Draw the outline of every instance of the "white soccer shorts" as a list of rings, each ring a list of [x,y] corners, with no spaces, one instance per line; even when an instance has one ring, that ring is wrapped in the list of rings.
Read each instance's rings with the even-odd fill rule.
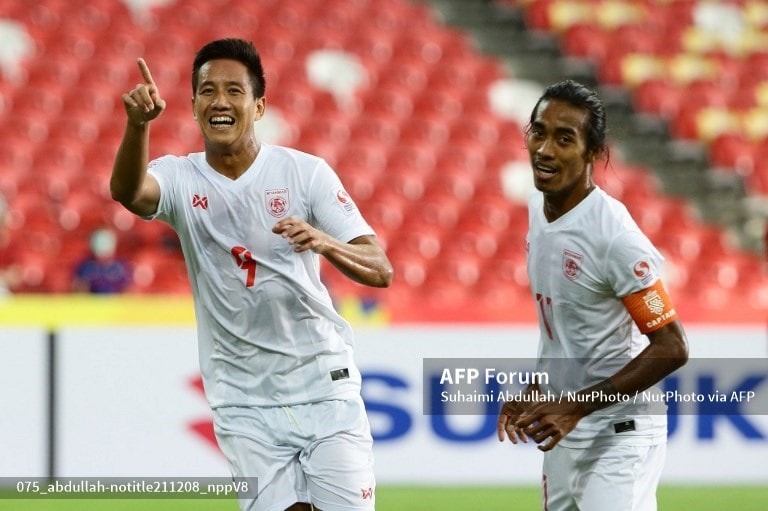
[[[227,407],[214,410],[214,427],[219,446],[227,459],[233,476],[258,480],[258,498],[240,499],[240,510],[245,511],[282,511],[296,502],[310,502],[322,511],[370,511],[375,509],[375,485],[370,427],[362,399],[357,397],[349,400],[336,400],[281,407]]]
[[[657,511],[656,491],[664,464],[666,452],[666,443],[644,446],[610,445],[579,449],[558,446],[544,455],[543,476],[543,510],[548,511]]]

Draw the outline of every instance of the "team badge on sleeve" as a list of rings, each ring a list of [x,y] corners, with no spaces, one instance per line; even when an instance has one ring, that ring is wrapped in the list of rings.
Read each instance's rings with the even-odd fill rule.
[[[268,212],[273,216],[277,218],[281,218],[287,215],[290,206],[289,193],[288,188],[283,188],[281,189],[274,189],[266,190],[265,195],[265,202]]]
[[[342,189],[339,189],[336,194],[336,200],[339,205],[346,213],[350,213],[356,209],[355,203],[353,201],[346,190]]]
[[[632,269],[634,276],[640,281],[642,285],[646,285],[651,282],[655,278],[655,274],[652,270],[651,266],[648,261],[644,260],[640,260],[633,264]]]

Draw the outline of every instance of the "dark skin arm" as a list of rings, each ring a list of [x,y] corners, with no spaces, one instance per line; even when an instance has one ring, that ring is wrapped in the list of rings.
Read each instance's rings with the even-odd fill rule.
[[[146,172],[149,149],[149,124],[165,110],[166,103],[160,96],[158,89],[152,78],[149,68],[143,59],[138,59],[138,65],[144,82],[137,84],[135,88],[122,96],[127,118],[125,131],[114,162],[110,185],[112,198],[122,204],[126,209],[140,216],[149,216],[155,212],[159,203],[160,191],[157,181]]]
[[[590,395],[596,391],[608,395],[634,395],[652,386],[685,364],[688,358],[687,340],[681,324],[677,320],[647,335],[651,343],[636,357],[614,375],[599,383],[579,392],[585,395]],[[503,425],[500,417],[499,424],[499,435],[502,440],[504,431],[515,444],[512,435],[519,435],[520,431],[539,444],[539,449],[543,451],[550,450],[575,427],[582,418],[613,403],[608,400],[586,399],[577,403],[564,400],[540,403],[518,414],[509,415]]]
[[[391,283],[393,275],[393,269],[384,251],[373,236],[361,236],[352,240],[348,243],[342,242],[315,228],[305,221],[296,217],[288,217],[276,223],[272,229],[274,233],[279,234],[294,246],[294,251],[298,253],[310,250],[323,256],[346,276],[352,280],[361,284],[374,287],[388,287]]]

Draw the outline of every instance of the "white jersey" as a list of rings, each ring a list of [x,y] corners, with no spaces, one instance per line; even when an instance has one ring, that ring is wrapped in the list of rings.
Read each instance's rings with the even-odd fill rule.
[[[534,194],[529,203],[529,231],[527,239],[527,264],[529,278],[538,313],[541,333],[538,350],[539,370],[548,373],[549,385],[540,386],[558,396],[585,389],[613,375],[648,345],[648,339],[640,333],[621,298],[649,287],[658,280],[663,258],[637,226],[623,204],[609,196],[601,188],[596,188],[574,208],[550,224],[544,216],[542,193]],[[649,399],[632,400],[628,403],[619,403],[597,411],[581,420],[575,429],[561,441],[562,446],[581,447],[588,443],[647,445],[663,442],[666,436],[665,405]]]
[[[263,143],[255,161],[238,179],[232,180],[215,171],[206,161],[204,153],[194,153],[184,157],[165,156],[151,162],[148,170],[159,182],[161,194],[157,212],[152,217],[167,221],[179,235],[194,296],[201,370],[207,397],[212,407],[290,405],[359,395],[361,376],[353,361],[353,339],[350,326],[334,309],[330,295],[319,277],[319,256],[311,251],[295,253],[288,241],[270,230],[279,219],[295,215],[343,242],[374,233],[344,189],[337,175],[323,159],[299,151]]]

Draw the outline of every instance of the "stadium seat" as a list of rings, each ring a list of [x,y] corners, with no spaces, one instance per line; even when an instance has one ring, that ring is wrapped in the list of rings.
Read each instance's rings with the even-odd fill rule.
[[[407,220],[410,226],[417,229],[421,226],[436,226],[447,233],[452,232],[459,220],[462,211],[468,202],[465,199],[457,197],[449,190],[427,187],[427,191],[419,201],[418,205],[411,208]]]
[[[450,136],[451,142],[460,145],[466,143],[470,144],[477,143],[481,144],[485,147],[480,148],[484,153],[493,149],[500,140],[500,131],[499,127],[501,123],[496,117],[489,113],[485,114],[479,114],[462,115],[457,121],[452,124]],[[504,144],[509,143],[505,139]]]
[[[436,151],[440,148],[426,144],[402,142],[391,148],[388,157],[389,160],[387,174],[393,174],[408,173],[423,176],[428,176],[435,170],[437,162],[437,156]]]
[[[378,71],[387,65],[390,61],[394,52],[394,41],[397,35],[387,30],[378,30],[369,28],[362,30],[357,30],[352,32],[346,42],[346,46],[348,50],[358,55],[364,63],[368,63],[370,66],[369,71]]]
[[[367,201],[375,191],[378,181],[382,178],[386,170],[388,147],[384,144],[372,142],[364,143],[356,141],[343,145],[339,153],[336,169],[342,180],[347,190],[355,201]]]
[[[462,114],[464,107],[459,97],[449,92],[426,90],[416,99],[414,107],[414,116],[422,116],[435,117],[448,123],[452,123]]]
[[[445,282],[458,284],[468,288],[472,287],[479,282],[481,276],[484,269],[485,260],[475,254],[448,250],[447,249],[446,253],[433,263],[430,269],[429,275],[432,280],[438,278]]]
[[[639,112],[661,117],[667,120],[674,118],[678,111],[682,93],[681,87],[665,77],[644,80],[634,88],[632,98],[633,104],[635,108]]]
[[[449,247],[449,251],[464,254],[472,254],[485,259],[494,257],[499,250],[500,240],[502,233],[486,225],[469,220],[466,214],[462,214],[457,225],[453,242]]]
[[[340,148],[348,142],[353,134],[350,126],[352,123],[349,117],[339,112],[335,113],[308,117],[299,127],[299,144],[303,144],[312,141],[323,141]]]
[[[426,259],[417,254],[401,251],[391,250],[389,256],[394,269],[394,278],[393,287],[403,285],[410,289],[419,288],[424,284],[427,276],[427,269],[428,263]]]
[[[458,167],[446,167],[435,173],[427,183],[427,189],[431,192],[444,194],[461,203],[465,203],[471,200],[475,194],[477,187],[477,177],[470,173],[464,172]]]
[[[375,230],[381,230],[385,232],[399,232],[410,204],[404,196],[384,186],[378,186],[371,198],[364,202],[359,203],[358,206],[366,219]]]
[[[759,196],[768,197],[768,165],[767,165],[761,161],[755,164],[753,172],[749,173],[746,178],[745,183],[747,193],[753,196]]]
[[[602,61],[606,56],[611,39],[607,31],[603,30],[597,23],[576,23],[569,26],[562,34],[560,45],[564,54],[573,57],[584,58],[596,63]]]
[[[90,190],[84,189],[70,191],[58,205],[56,214],[61,229],[65,231],[72,231],[80,229],[89,230],[93,230],[103,225],[106,221],[103,208],[105,202],[103,198]]]
[[[400,119],[392,115],[384,113],[373,115],[363,115],[357,118],[353,123],[351,136],[357,143],[379,143],[387,145],[393,145],[400,139]]]
[[[411,146],[417,146],[432,147],[436,150],[443,146],[449,140],[450,134],[450,126],[445,123],[437,116],[430,116],[422,115],[405,120],[401,130],[401,134],[400,139],[402,143]]]
[[[415,94],[424,90],[428,83],[428,74],[421,63],[414,59],[394,61],[390,61],[388,65],[380,70],[376,84],[377,87],[389,87],[404,88],[408,94]]]
[[[728,168],[733,169],[744,175],[750,174],[754,168],[756,155],[756,145],[751,142],[742,134],[738,133],[728,132],[717,136],[709,145],[709,161],[716,167]]]

